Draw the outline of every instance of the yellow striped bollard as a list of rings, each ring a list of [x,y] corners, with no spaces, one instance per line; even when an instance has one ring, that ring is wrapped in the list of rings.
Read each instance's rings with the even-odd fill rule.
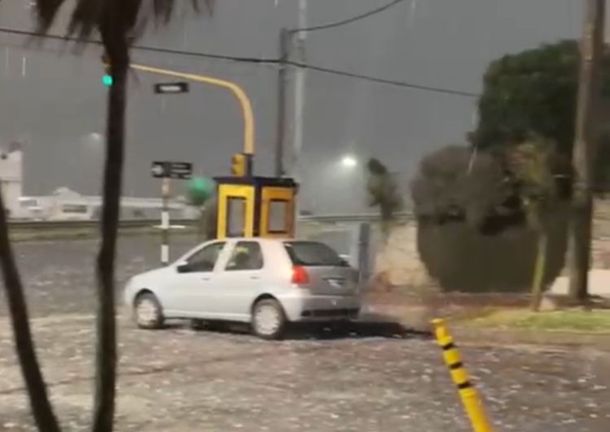
[[[455,345],[453,339],[448,330],[444,320],[440,319],[432,320],[434,328],[436,340],[443,350],[444,361],[449,369],[453,382],[457,386],[459,394],[465,410],[473,428],[473,432],[492,432],[492,428],[484,410],[482,402],[477,392],[470,381],[469,376],[463,365],[460,354]]]

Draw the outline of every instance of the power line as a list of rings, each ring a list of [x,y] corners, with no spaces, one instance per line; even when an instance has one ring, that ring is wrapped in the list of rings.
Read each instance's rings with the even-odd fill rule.
[[[372,82],[425,91],[472,98],[476,98],[480,96],[478,93],[447,88],[423,85],[400,81],[375,77],[344,71],[334,69],[325,67],[290,61],[286,63],[293,66],[312,70],[340,76],[348,77]]]
[[[308,69],[329,74],[363,80],[376,83],[424,91],[474,98],[479,96],[477,93],[453,89],[431,86],[381,78],[334,69],[326,67],[291,61],[287,61],[286,64],[296,67]],[[267,64],[276,65],[282,62],[280,59],[237,56],[189,51],[165,48],[135,45],[131,48],[142,51],[144,51],[219,60],[242,63],[257,64]],[[67,42],[81,43],[102,46],[101,42],[94,40],[86,40],[82,41],[76,38],[66,36],[52,35],[42,35],[34,32],[0,27],[0,33],[9,34]]]
[[[316,31],[321,30],[333,28],[353,23],[364,19],[377,14],[391,8],[400,3],[404,2],[406,0],[394,0],[394,1],[365,13],[343,20],[326,24],[315,26],[294,29],[290,30],[291,33],[308,32]]]
[[[136,50],[161,53],[206,58],[239,62],[248,63],[265,63],[272,64],[279,63],[278,59],[249,57],[197,52],[165,48],[145,46],[141,45],[133,45],[132,48]],[[81,40],[73,37],[47,34],[40,34],[35,32],[13,29],[4,27],[0,27],[0,33],[10,34],[22,36],[27,36],[33,38],[37,38],[68,42],[80,43],[90,45],[102,45],[101,41],[97,40]]]

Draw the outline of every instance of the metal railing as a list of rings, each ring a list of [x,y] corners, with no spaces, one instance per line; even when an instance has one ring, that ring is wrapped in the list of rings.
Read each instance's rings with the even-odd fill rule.
[[[28,220],[20,221],[16,220],[9,223],[11,229],[34,229],[38,230],[51,229],[80,229],[95,228],[99,225],[99,221],[95,220],[80,221],[70,220],[46,221],[32,221]],[[298,218],[298,222],[311,223],[346,223],[369,222],[376,222],[380,220],[379,214],[375,213],[367,213],[365,214],[339,214],[317,215],[303,215]],[[160,219],[136,219],[132,220],[124,220],[120,222],[120,228],[140,228],[153,227],[160,224]],[[171,225],[194,226],[198,221],[194,219],[180,219],[172,218]],[[412,220],[413,216],[411,212],[401,212],[396,215],[397,220],[404,221]]]
[[[363,222],[376,222],[380,221],[380,217],[379,213],[362,213],[360,214],[340,214],[318,215],[301,215],[298,219],[298,221],[303,222],[336,223]],[[400,212],[395,215],[396,220],[401,221],[409,221],[413,219],[413,214],[410,212]]]
[[[75,221],[66,220],[62,221],[11,221],[8,226],[12,229],[32,230],[77,229],[93,229],[99,227],[99,221],[94,220],[86,221]],[[130,229],[153,227],[160,224],[160,219],[143,219],[141,220],[124,220],[120,222],[120,228],[132,228]],[[172,225],[181,225],[190,226],[194,225],[197,221],[190,219],[172,219]]]

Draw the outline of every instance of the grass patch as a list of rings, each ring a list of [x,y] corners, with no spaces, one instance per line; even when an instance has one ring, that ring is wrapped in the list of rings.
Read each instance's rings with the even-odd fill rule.
[[[482,328],[493,328],[534,330],[565,331],[600,333],[610,333],[610,311],[605,310],[593,311],[571,310],[535,313],[527,310],[519,309],[504,309],[491,312],[487,310],[485,315],[459,321],[463,324],[470,325]]]

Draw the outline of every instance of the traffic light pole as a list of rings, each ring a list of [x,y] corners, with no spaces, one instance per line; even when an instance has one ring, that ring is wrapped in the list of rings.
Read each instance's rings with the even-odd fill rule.
[[[167,76],[212,85],[230,90],[239,102],[242,110],[244,125],[244,136],[243,153],[253,157],[255,153],[255,123],[252,105],[251,101],[246,92],[240,86],[233,82],[204,75],[185,73],[142,65],[135,64],[131,64],[130,68],[136,70],[164,76]]]

